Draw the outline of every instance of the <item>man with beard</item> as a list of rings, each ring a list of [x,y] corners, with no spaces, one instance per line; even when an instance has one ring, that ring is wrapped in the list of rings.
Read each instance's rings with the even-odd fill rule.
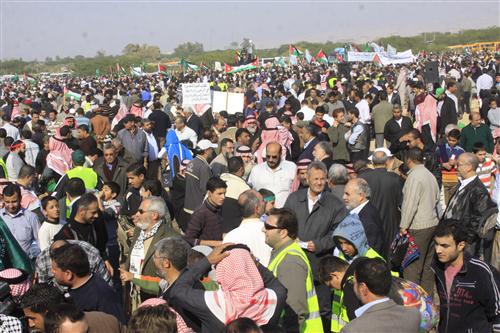
[[[233,156],[234,152],[234,141],[228,138],[223,138],[220,143],[220,152],[213,160],[210,164],[210,168],[211,168],[214,176],[219,176],[223,173],[226,173],[228,170],[228,160]]]
[[[25,144],[20,140],[16,140],[10,147],[10,152],[7,157],[5,162],[9,179],[12,181],[16,181],[18,177],[19,170],[26,164],[24,161],[24,154],[26,150]]]
[[[276,208],[282,208],[290,192],[292,184],[296,174],[296,165],[292,162],[281,159],[283,146],[276,142],[271,142],[266,145],[266,161],[253,167],[248,180],[248,183],[257,191],[264,188],[269,190],[276,194]]]
[[[106,267],[112,276],[113,270],[108,258],[106,250],[107,250],[106,244],[108,239],[105,223],[102,214],[99,209],[97,197],[93,193],[88,193],[81,196],[73,205],[73,210],[68,220],[68,221],[54,237],[54,241],[59,240],[78,240],[87,242],[97,248],[102,258],[105,262]]]

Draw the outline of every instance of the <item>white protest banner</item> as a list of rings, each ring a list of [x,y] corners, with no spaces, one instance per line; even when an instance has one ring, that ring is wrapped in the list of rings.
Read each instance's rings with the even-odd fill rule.
[[[210,87],[208,83],[186,83],[182,85],[182,98],[183,106],[189,105],[202,104],[207,104],[211,103]]]
[[[214,64],[214,69],[217,71],[221,71],[223,70],[222,65],[220,62],[216,61]]]
[[[348,52],[347,61],[350,62],[369,62],[373,61],[374,55],[375,57],[375,52]]]
[[[226,111],[227,109],[227,92],[215,91],[214,90],[213,95],[212,109],[214,113],[215,112]]]
[[[226,92],[214,91],[212,107],[213,112],[227,111],[229,115],[230,114],[234,114],[238,112],[243,112],[244,102],[244,93],[230,93]]]
[[[227,110],[228,114],[234,114],[239,112],[243,113],[244,99],[244,94],[242,93],[228,93],[227,104]]]

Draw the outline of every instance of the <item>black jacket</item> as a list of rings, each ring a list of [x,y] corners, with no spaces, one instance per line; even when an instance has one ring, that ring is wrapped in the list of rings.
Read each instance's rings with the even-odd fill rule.
[[[457,124],[458,120],[457,112],[455,103],[450,97],[446,96],[443,102],[443,104],[441,108],[441,114],[438,121],[439,133],[440,133],[444,134],[446,126],[450,124]]]
[[[400,209],[403,197],[402,193],[403,183],[402,179],[396,174],[392,172],[388,172],[385,168],[375,168],[373,171],[360,173],[359,177],[365,179],[369,184],[371,191],[370,203],[377,208],[381,218],[384,235],[384,241],[387,251],[399,230],[399,226],[401,218],[401,214]]]
[[[165,138],[166,136],[167,131],[171,128],[171,124],[169,116],[164,112],[161,110],[153,110],[151,114],[149,115],[149,119],[154,121],[156,123],[155,124],[152,131],[154,136],[157,138]]]
[[[443,216],[445,218],[459,220],[467,229],[469,236],[469,241],[473,242],[477,240],[477,233],[481,226],[481,222],[485,217],[484,215],[492,208],[493,208],[497,205],[492,201],[486,188],[478,177],[476,178],[459,191],[460,183],[458,184],[454,194],[452,196]]]
[[[385,140],[389,141],[391,145],[390,149],[392,153],[396,153],[397,151],[396,147],[400,146],[399,142],[399,138],[414,127],[410,118],[403,116],[402,118],[401,127],[394,118],[389,119],[384,127],[384,136]],[[406,144],[405,142],[403,148]]]
[[[198,138],[201,138],[203,133],[203,127],[202,123],[200,119],[197,115],[193,114],[187,121],[185,125],[192,129],[197,134]]]
[[[299,157],[298,160],[299,161],[303,159],[310,159],[312,162],[314,159],[313,152],[315,145],[320,141],[316,138],[313,138],[312,140],[302,152],[301,152]]]
[[[440,320],[438,329],[439,333],[492,332],[494,327],[495,331],[500,330],[500,294],[499,290],[500,280],[500,276],[496,270],[481,260],[473,258],[464,252],[464,262],[463,266],[454,279],[451,287],[450,294],[447,293],[445,275],[445,265],[436,260],[432,263],[431,268],[435,274],[437,291],[440,299]]]
[[[358,215],[363,225],[368,242],[369,246],[385,258],[387,258],[386,248],[385,246],[383,230],[382,223],[379,212],[375,206],[369,201],[361,210]]]

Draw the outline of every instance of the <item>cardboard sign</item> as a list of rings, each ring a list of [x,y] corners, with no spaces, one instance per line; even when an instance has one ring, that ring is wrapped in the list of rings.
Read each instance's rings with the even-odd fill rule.
[[[182,85],[182,98],[183,106],[189,105],[202,104],[210,104],[211,102],[210,87],[208,83],[186,83]]]

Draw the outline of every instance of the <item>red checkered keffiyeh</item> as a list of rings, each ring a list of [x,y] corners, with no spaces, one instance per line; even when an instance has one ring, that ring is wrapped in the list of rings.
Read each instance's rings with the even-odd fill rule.
[[[184,320],[183,319],[174,309],[170,308],[170,311],[174,313],[176,316],[176,321],[177,331],[180,333],[195,333],[195,331],[188,327]],[[156,306],[167,304],[165,300],[160,298],[152,298],[142,302],[139,306],[139,307]]]
[[[21,270],[14,268],[10,268],[4,270],[0,272],[0,281],[4,281],[9,284],[11,291],[11,295],[15,298],[20,297],[28,291],[30,287],[30,282],[27,276],[23,281],[18,281],[24,274]]]
[[[254,321],[259,325],[264,325],[270,320],[274,313],[277,303],[277,297],[273,290],[264,288],[264,283],[260,274],[248,251],[244,249],[234,249],[229,251],[230,255],[222,260],[216,267],[216,273],[217,281],[221,287],[219,291],[205,292],[205,300],[208,306],[217,318],[222,322],[226,324],[240,317],[248,317]]]

